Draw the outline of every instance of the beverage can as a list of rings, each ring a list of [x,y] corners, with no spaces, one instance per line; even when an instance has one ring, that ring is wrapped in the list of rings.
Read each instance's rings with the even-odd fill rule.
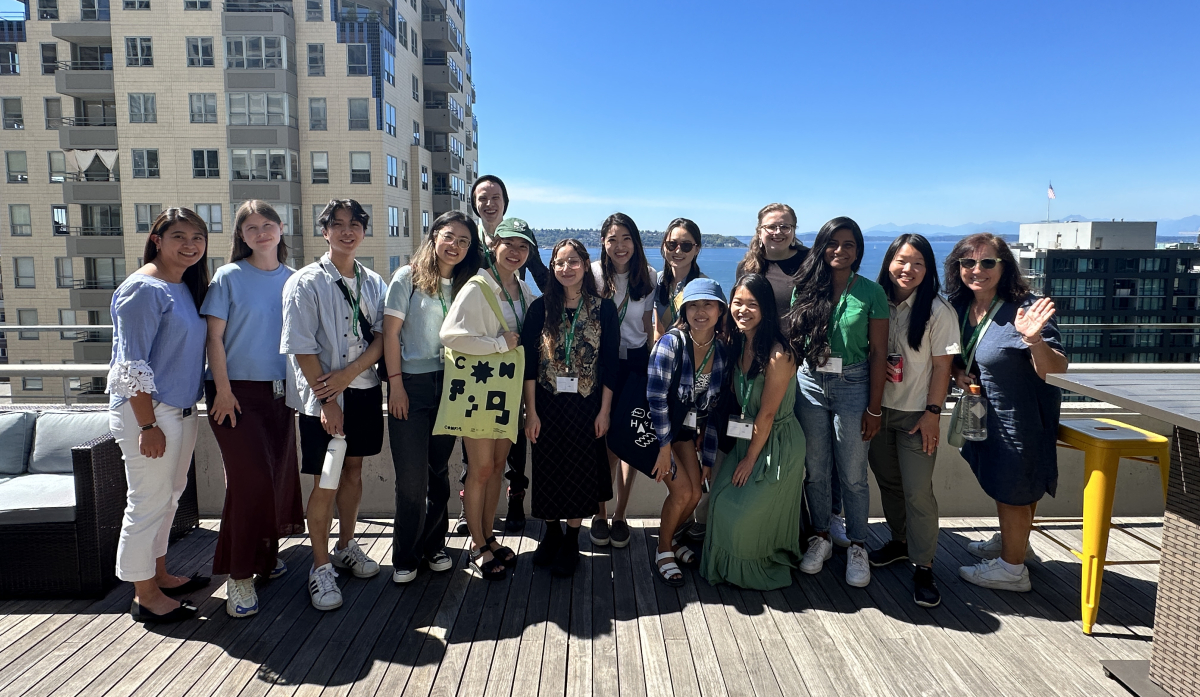
[[[887,367],[886,378],[888,382],[899,383],[903,381],[903,355],[896,353],[887,355]]]

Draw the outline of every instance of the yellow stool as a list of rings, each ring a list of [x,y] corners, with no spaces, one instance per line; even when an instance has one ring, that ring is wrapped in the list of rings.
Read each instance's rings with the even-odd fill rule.
[[[1157,563],[1157,559],[1106,563],[1106,556],[1119,460],[1123,458],[1157,464],[1161,472],[1164,501],[1167,493],[1170,463],[1170,439],[1111,419],[1068,419],[1060,421],[1058,445],[1084,451],[1085,456],[1083,518],[1083,551],[1068,549],[1082,561],[1081,600],[1083,633],[1090,634],[1097,616],[1104,566],[1111,564]],[[1146,540],[1123,530],[1145,544],[1159,548]],[[1075,519],[1054,519],[1054,522],[1067,522]],[[1035,525],[1036,531],[1046,533]]]

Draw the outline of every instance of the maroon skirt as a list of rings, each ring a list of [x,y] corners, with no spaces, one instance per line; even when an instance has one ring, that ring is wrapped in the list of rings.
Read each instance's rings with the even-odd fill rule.
[[[240,406],[236,427],[232,427],[228,416],[221,425],[207,419],[222,453],[226,478],[226,496],[212,568],[214,574],[228,574],[235,578],[248,578],[253,574],[268,575],[275,566],[280,537],[305,533],[305,520],[300,486],[296,442],[294,411],[286,405],[283,397],[275,398],[271,382],[249,381],[231,381],[232,391]],[[206,404],[210,414],[216,395],[215,382],[205,381]]]

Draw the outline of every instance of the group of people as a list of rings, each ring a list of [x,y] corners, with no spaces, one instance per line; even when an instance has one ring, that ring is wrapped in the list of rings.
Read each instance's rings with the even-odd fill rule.
[[[1050,301],[1033,295],[1004,239],[980,233],[961,240],[946,260],[944,294],[930,242],[918,234],[903,234],[890,245],[876,281],[858,275],[864,247],[860,226],[847,217],[829,220],[808,249],[796,237],[797,214],[784,203],[765,206],[729,297],[697,264],[704,240],[695,221],[672,219],[661,240],[662,273],[652,267],[633,219],[616,212],[601,225],[599,260],[575,238],[557,241],[545,266],[528,223],[505,217],[510,197],[501,179],[488,175],[474,182],[470,216],[454,210],[435,219],[417,253],[387,281],[354,259],[370,219],[352,199],[331,200],[317,220],[329,249],[320,259],[298,270],[289,269],[280,216],[264,201],[246,201],[236,211],[229,262],[208,279],[206,223],[192,210],[170,207],[152,223],[142,265],[114,292],[110,422],[127,464],[128,498],[117,556],[117,576],[135,584],[134,620],[162,622],[192,618],[197,607],[178,598],[209,584],[210,578],[173,576],[164,565],[169,531],[200,427],[195,405],[202,398],[226,468],[226,497],[212,572],[228,575],[226,611],[237,618],[258,612],[256,583],[288,573],[278,554],[280,539],[306,531],[313,547],[307,585],[314,608],[330,611],[343,603],[337,572],[372,578],[381,568],[354,540],[365,458],[381,452],[386,428],[395,472],[394,583],[455,566],[445,549],[454,436],[434,427],[445,401],[445,356],[450,352],[481,357],[525,353],[518,438],[461,438],[465,472],[460,495],[472,566],[486,580],[504,579],[520,559],[493,534],[502,484],[509,479],[507,528],[521,530],[527,490],[531,515],[547,522],[532,562],[566,577],[576,570],[584,520],[593,544],[625,547],[631,536],[624,512],[639,472],[666,484],[654,564],[664,584],[683,585],[682,567],[695,566],[708,581],[764,590],[790,585],[793,569],[819,574],[837,546],[846,547],[845,582],[869,585],[872,566],[912,562],[914,601],[929,608],[941,602],[931,569],[937,544],[938,510],[932,480],[949,386],[980,385],[987,404],[988,438],[960,449],[985,492],[996,501],[1001,532],[968,548],[982,561],[959,570],[964,580],[995,589],[1030,590],[1025,558],[1036,503],[1057,485],[1055,446],[1060,395],[1044,378],[1067,368]],[[628,405],[650,416],[655,446],[644,458],[628,456],[613,419],[629,419]],[[875,474],[892,539],[868,551],[868,466]],[[340,472],[330,484],[326,453],[345,452]],[[306,506],[301,498],[301,474],[314,478]],[[329,546],[336,509],[338,538]]]

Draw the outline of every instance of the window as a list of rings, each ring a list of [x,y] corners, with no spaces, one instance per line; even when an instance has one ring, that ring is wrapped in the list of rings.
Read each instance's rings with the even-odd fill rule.
[[[68,210],[66,205],[51,205],[52,221],[52,230],[54,235],[64,235],[69,234],[69,225]]]
[[[406,19],[397,12],[396,15],[397,24],[396,39],[403,47],[408,48],[409,43],[408,36],[408,23]]]
[[[160,213],[162,208],[161,204],[154,204],[140,203],[135,205],[136,227],[136,231],[140,233],[148,233],[154,221]]]
[[[211,0],[184,0],[184,10],[212,10]]]
[[[368,220],[367,224],[364,229],[365,236],[373,236],[373,223],[374,219],[373,212],[373,206],[368,204],[361,204],[367,216]]]
[[[7,151],[5,154],[6,161],[7,183],[28,183],[28,170],[26,154],[24,151]]]
[[[56,288],[72,288],[74,284],[73,271],[73,263],[71,257],[57,257],[55,260]]]
[[[123,0],[123,10],[150,10],[150,0]]]
[[[322,237],[322,228],[320,224],[319,218],[325,207],[325,204],[317,204],[313,206],[313,215],[312,219],[314,227],[314,236],[318,237]],[[319,256],[318,258],[315,260],[319,260]]]
[[[421,177],[421,190],[429,190],[429,174],[428,167],[423,165],[421,168],[420,179]]]
[[[19,62],[19,57],[16,43],[0,43],[0,75],[20,75]]]
[[[221,204],[201,204],[197,203],[194,211],[204,220],[210,233],[218,233],[222,232],[222,217]]]
[[[75,310],[67,309],[58,309],[58,325],[77,325],[77,315]],[[76,332],[60,332],[60,339],[65,340],[74,340],[78,338]]]
[[[65,154],[61,151],[48,151],[49,171],[49,183],[63,183],[66,178],[66,163]]]
[[[219,166],[218,150],[214,149],[192,149],[192,158],[193,178],[207,178],[220,179]]]
[[[45,75],[56,73],[58,67],[57,52],[57,45],[53,43],[43,43],[40,45],[42,62],[42,74]]]
[[[394,156],[388,155],[386,156],[387,176],[387,185],[394,187],[398,186],[397,160]]]
[[[133,175],[134,178],[159,178],[160,174],[159,168],[158,153],[158,149],[132,149]]]
[[[0,112],[2,115],[3,129],[8,130],[24,130],[24,125],[21,98],[5,98],[0,100]]]
[[[209,273],[210,277],[214,275],[217,269],[224,265],[224,261],[223,257],[208,257],[207,264],[208,262]]]
[[[317,131],[322,131],[327,130],[327,119],[326,98],[309,98],[310,130]]]
[[[18,319],[18,324],[26,326],[36,326],[38,323],[38,311],[35,309],[17,309]],[[24,340],[39,340],[39,332],[35,331],[19,332],[19,339]]]
[[[60,96],[59,97],[44,98],[44,104],[45,126],[47,130],[55,130],[62,127],[62,104]]]
[[[369,130],[370,125],[369,116],[369,98],[350,98],[348,101],[348,111],[349,117],[348,130]]]
[[[153,67],[152,39],[150,37],[125,37],[127,66],[132,67]]]
[[[382,52],[382,63],[384,76],[384,80],[395,87],[395,57],[385,48]]]
[[[227,93],[228,115],[228,125],[297,125],[295,97],[282,92],[260,92],[240,93]]]
[[[11,236],[32,236],[31,212],[29,204],[11,204],[8,206],[11,232]]]
[[[226,40],[227,55],[226,68],[253,69],[288,69],[284,38],[277,36],[228,36]]]
[[[420,97],[419,80],[416,75],[412,75],[412,96],[415,101],[420,102]]]
[[[418,36],[416,30],[412,28],[411,33],[411,44],[410,48],[414,56],[418,56]]]
[[[213,41],[212,37],[190,37],[186,39],[187,47],[187,67],[214,67],[214,62]]]
[[[324,43],[307,44],[308,66],[308,76],[325,76],[325,64]]]
[[[328,156],[327,152],[311,152],[312,184],[329,184],[329,175]]]
[[[350,76],[365,76],[369,75],[368,64],[367,44],[347,44],[347,74]]]
[[[413,123],[412,138],[412,146],[420,146],[421,142],[420,129],[420,123],[414,119]]]
[[[125,258],[97,257],[87,257],[84,259],[85,265],[85,283],[88,288],[116,289],[125,277]],[[138,265],[142,265],[142,260],[139,256]]]
[[[428,233],[430,218],[429,211],[424,211],[424,209],[421,213],[422,223],[422,234],[424,235]]]
[[[364,267],[373,271],[374,269],[374,256],[356,256],[356,260],[360,262]]]
[[[306,0],[306,21],[315,22],[323,21],[323,9],[322,0]]]
[[[22,377],[22,389],[28,391],[41,391],[43,388],[42,377]],[[40,364],[41,360],[22,360],[20,364]]]
[[[397,208],[389,206],[388,209],[388,237],[399,237],[399,212]]]
[[[57,0],[38,0],[38,20],[59,20],[59,12]]]
[[[35,288],[35,268],[34,257],[14,257],[14,288]]]
[[[370,152],[350,152],[351,183],[365,183],[369,184],[371,182],[370,159]]]
[[[394,136],[396,135],[396,108],[390,104],[385,104],[385,131],[387,135]]]
[[[283,149],[235,149],[230,151],[230,166],[233,180],[299,181],[299,161],[297,152]]]
[[[397,254],[397,256],[389,256],[389,274],[394,274],[396,270],[400,267],[400,258]]]
[[[130,123],[156,123],[157,119],[156,114],[156,98],[154,93],[129,93],[129,111]]]
[[[217,102],[215,93],[190,93],[189,99],[190,123],[217,123]]]

